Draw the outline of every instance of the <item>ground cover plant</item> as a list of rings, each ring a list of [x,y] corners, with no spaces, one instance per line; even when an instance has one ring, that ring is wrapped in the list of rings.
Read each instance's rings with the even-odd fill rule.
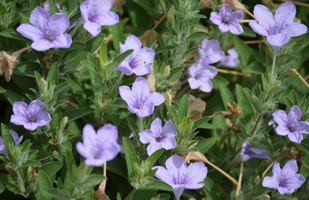
[[[230,199],[247,200],[290,199],[308,200],[309,150],[309,107],[308,102],[309,80],[309,40],[308,27],[309,4],[304,1],[286,1],[190,0],[48,0],[0,0],[0,97],[1,128],[0,147],[0,199],[76,200],[81,199],[117,200],[194,199],[213,200]]]

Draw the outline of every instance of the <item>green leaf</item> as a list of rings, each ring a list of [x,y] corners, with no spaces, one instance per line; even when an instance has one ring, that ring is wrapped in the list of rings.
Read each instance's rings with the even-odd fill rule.
[[[40,70],[38,69],[42,67],[41,66],[40,64],[36,62],[31,62],[31,61],[29,62],[22,62],[16,65],[16,68],[14,70],[14,74],[17,74],[30,77],[34,77],[34,72]]]
[[[62,168],[63,164],[60,162],[51,162],[49,163],[48,163],[42,166],[39,170],[41,170],[45,172],[49,178],[55,174]]]
[[[49,5],[50,9],[50,16],[54,15],[54,14],[59,12],[58,8],[57,8],[55,0],[48,0]]]
[[[115,49],[117,53],[118,52],[120,51],[119,43],[120,41],[123,45],[124,43],[124,38],[122,29],[119,23],[112,25],[111,28],[111,32],[113,36],[113,40],[111,41],[113,41],[114,49]]]
[[[107,178],[100,174],[92,174],[85,179],[87,180],[84,180],[80,187],[92,187],[98,184],[103,180]]]
[[[149,163],[149,168],[148,170],[152,169],[151,168],[160,157],[164,151],[163,149],[160,149],[156,151],[149,156],[146,160],[147,163],[147,160],[150,164]]]
[[[0,187],[0,195],[5,189],[1,184]]]
[[[144,189],[159,190],[169,191],[173,191],[173,188],[171,186],[164,182],[157,180],[152,180],[154,181],[144,186],[140,187],[140,189]]]
[[[205,154],[216,142],[216,138],[207,138],[209,139],[200,140],[196,146],[194,147],[196,148],[203,154]]]
[[[158,192],[155,190],[135,190],[132,196],[128,199],[125,200],[149,200]]]
[[[204,117],[199,119],[195,121],[194,120],[193,128],[192,126],[191,132],[193,132],[197,129],[201,127],[201,126],[206,123],[211,119],[208,117]]]
[[[188,149],[190,148],[180,147],[176,147],[175,150],[177,154],[187,153],[190,152],[194,152],[198,150],[196,148],[192,148]]]
[[[116,57],[113,61],[112,69],[116,69],[120,64],[124,59],[125,61],[125,57],[126,58],[135,50],[131,49],[130,49]]]
[[[42,167],[42,164],[40,162],[33,160],[27,160],[27,162],[21,166],[25,167]]]
[[[309,138],[307,138],[303,140],[302,139],[301,144],[295,143],[293,143],[293,147],[294,146],[298,149],[309,155]]]
[[[12,136],[8,128],[5,124],[1,123],[1,131],[4,144],[6,152],[9,158],[12,163],[15,163],[16,159],[12,154],[11,155],[10,149],[13,149],[15,145],[15,141]]]
[[[237,37],[235,37],[234,40],[235,46],[240,58],[242,66],[245,67],[249,65],[250,64],[255,61],[255,57],[256,57],[253,53],[250,47],[249,48],[247,44],[245,44],[243,40]]]
[[[204,32],[196,32],[194,33],[185,39],[187,40],[200,39],[209,38],[213,37],[209,34]]]
[[[1,3],[0,4],[0,12],[1,14],[5,14],[7,11],[5,6]],[[1,192],[0,191],[0,193],[1,193]]]
[[[179,108],[178,117],[179,119],[183,119],[183,117],[187,117],[188,113],[188,95],[184,95],[181,100],[179,104]]]
[[[242,34],[239,35],[243,36],[252,37],[256,37],[256,35],[254,31],[251,31],[253,30],[245,26],[242,26],[242,27],[244,31]]]
[[[134,148],[131,143],[127,138],[123,137],[123,143],[126,157],[126,161],[128,170],[129,180],[133,178],[134,176],[134,169],[133,164],[135,163],[140,164],[139,161],[139,160],[135,151]]]
[[[101,45],[100,52],[100,58],[99,56],[101,63],[102,61],[102,64],[109,62],[108,61],[107,48],[107,46],[104,40]]]
[[[134,133],[138,130],[138,126],[132,118],[128,117],[127,116],[127,120],[128,124],[131,129],[131,131],[135,132]]]
[[[10,30],[5,30],[0,32],[0,36],[4,36],[3,37],[15,39],[23,41],[31,41],[27,39],[20,34],[14,29],[8,29]]]
[[[215,184],[210,178],[206,177],[207,178],[203,181],[204,185],[203,189],[206,194],[207,198],[210,200],[212,200],[225,199],[221,192],[217,187]]]
[[[68,122],[74,121],[76,119],[80,118],[93,112],[95,110],[91,108],[82,108],[80,109],[76,109],[63,112],[63,114],[61,114],[65,117],[66,115],[68,118]]]
[[[0,87],[0,94],[7,92],[6,91],[4,88]]]
[[[50,67],[46,81],[47,79],[48,83],[50,81],[52,82],[50,83],[55,82],[56,85],[60,84],[59,83],[59,70],[58,65],[56,62]]]
[[[239,105],[242,109],[242,113],[239,116],[239,118],[247,120],[251,119],[250,118],[255,116],[254,114],[254,110],[244,91],[242,87],[241,86],[237,84],[236,86],[237,100]]]
[[[52,198],[49,196],[48,195],[46,191],[49,189],[53,188],[52,184],[49,178],[45,172],[41,170],[39,170],[38,175],[38,181],[40,189],[40,191],[47,200],[51,200]]]
[[[231,103],[235,102],[235,101],[231,92],[225,85],[220,85],[220,92],[224,106],[226,110],[228,109],[227,106],[228,102],[233,102]]]
[[[116,157],[116,158],[111,161],[108,162],[107,167],[108,170],[113,172],[127,179],[128,177],[127,171],[126,164],[124,159],[121,159]]]
[[[182,67],[178,67],[171,69],[170,74],[168,78],[169,81],[172,82],[176,81],[178,78],[176,77],[179,77],[179,73],[181,76],[181,72],[182,72],[184,68]]]
[[[32,13],[30,12],[34,10],[36,6],[40,6],[40,0],[31,0],[30,3],[29,15]]]
[[[175,49],[175,46],[169,45],[165,45],[167,46],[164,46],[160,48],[159,47],[156,51],[157,54],[162,52],[171,50]]]

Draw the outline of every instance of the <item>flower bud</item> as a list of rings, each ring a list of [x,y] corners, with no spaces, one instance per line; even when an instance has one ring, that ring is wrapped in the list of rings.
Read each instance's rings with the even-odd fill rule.
[[[170,91],[167,92],[163,95],[165,95],[165,99],[166,103],[169,107],[171,106],[172,98],[170,92]]]
[[[42,78],[41,77],[40,84],[41,88],[44,89],[45,89],[46,85],[46,81]]]
[[[164,77],[165,76],[168,76],[170,73],[170,66],[168,66],[170,65],[166,66],[163,72]]]
[[[260,176],[258,175],[254,181],[257,186],[260,182]]]
[[[270,200],[270,196],[267,194],[261,194],[263,195],[260,195],[256,198],[259,200]]]
[[[66,125],[68,121],[68,117],[66,116],[61,120],[60,125],[61,129],[62,128]]]

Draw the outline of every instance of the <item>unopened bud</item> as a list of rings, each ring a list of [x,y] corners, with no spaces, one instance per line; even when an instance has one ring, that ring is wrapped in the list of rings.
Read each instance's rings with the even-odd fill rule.
[[[46,86],[46,81],[42,78],[40,80],[40,85],[44,90]]]
[[[257,186],[260,182],[260,176],[258,175],[254,181]]]
[[[256,198],[259,200],[270,200],[270,196],[267,194],[263,194],[259,196]]]
[[[171,106],[172,98],[170,92],[169,91],[164,94],[165,95],[165,99],[166,103],[169,107]]]
[[[68,121],[68,117],[66,116],[61,120],[60,125],[60,127],[64,127],[67,123]]]
[[[174,13],[171,9],[168,13],[167,18],[169,22],[173,24],[175,19],[174,14]]]
[[[164,77],[165,76],[168,76],[170,73],[170,66],[168,66],[170,65],[166,66],[163,72]]]

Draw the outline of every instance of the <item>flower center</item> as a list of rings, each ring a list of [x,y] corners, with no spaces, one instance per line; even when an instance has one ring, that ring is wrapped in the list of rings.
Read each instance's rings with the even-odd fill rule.
[[[156,142],[161,142],[163,138],[161,137],[163,136],[159,135],[155,138]]]
[[[49,39],[51,41],[55,40],[54,39],[53,35],[48,31],[47,30],[47,34],[46,32],[45,38]]]
[[[92,156],[93,158],[97,158],[100,153],[100,148],[96,147],[95,146],[92,152]]]
[[[223,19],[223,22],[226,23],[229,21],[229,17],[228,19],[227,17]]]
[[[35,117],[34,117],[30,115],[29,116],[29,122],[35,122],[36,121]]]
[[[294,124],[290,126],[289,129],[289,130],[293,132],[294,130]]]

